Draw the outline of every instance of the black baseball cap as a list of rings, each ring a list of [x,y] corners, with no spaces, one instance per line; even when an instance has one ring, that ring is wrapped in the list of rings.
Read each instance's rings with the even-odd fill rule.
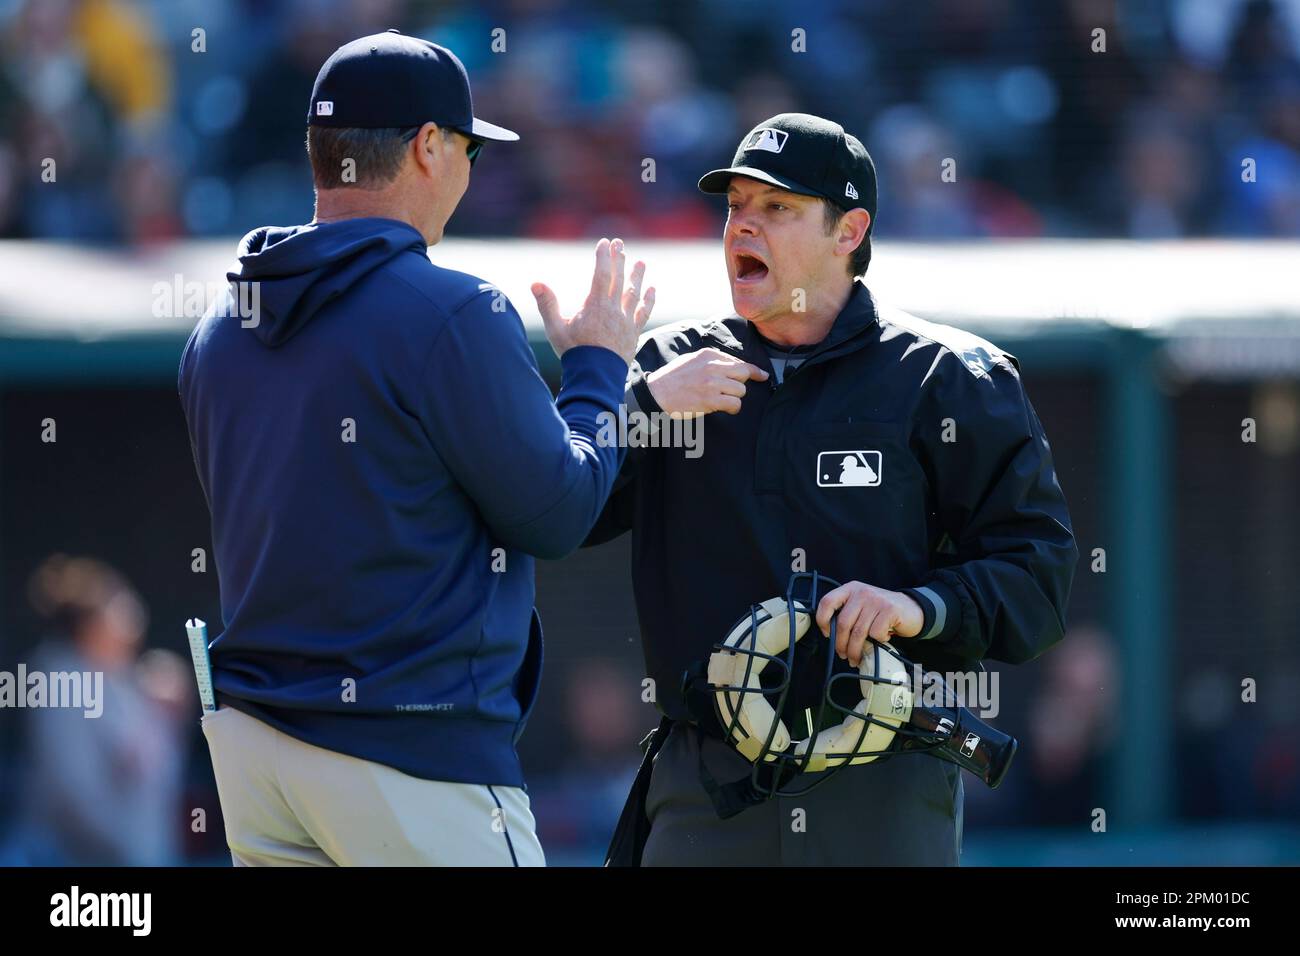
[[[868,233],[874,228],[877,203],[877,183],[874,163],[862,143],[836,123],[810,114],[782,113],[758,124],[744,137],[729,168],[713,170],[699,179],[699,189],[706,193],[725,193],[733,176],[742,175],[800,194],[824,198],[843,209],[864,208],[872,215]]]
[[[468,75],[461,61],[446,47],[393,30],[360,38],[339,47],[322,66],[315,82],[309,107],[308,125],[331,127],[383,128],[411,127],[433,122],[479,140],[516,141],[519,134],[474,117]]]

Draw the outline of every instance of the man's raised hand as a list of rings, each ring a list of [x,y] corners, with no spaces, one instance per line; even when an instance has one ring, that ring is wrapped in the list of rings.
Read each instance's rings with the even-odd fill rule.
[[[630,363],[635,355],[638,338],[649,318],[654,305],[655,291],[651,286],[642,294],[641,287],[645,272],[645,262],[635,262],[629,281],[625,281],[625,255],[623,241],[617,238],[612,241],[602,238],[596,247],[596,260],[590,292],[582,308],[569,319],[561,315],[555,293],[542,282],[533,283],[531,289],[536,299],[548,339],[559,357],[571,347],[589,345],[608,348]]]

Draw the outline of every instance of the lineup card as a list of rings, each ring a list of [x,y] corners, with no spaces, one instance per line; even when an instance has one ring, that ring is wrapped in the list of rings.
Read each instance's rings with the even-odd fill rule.
[[[191,655],[203,709],[207,711],[216,711],[216,706],[214,689],[211,677],[206,625],[202,620],[196,618],[186,621],[186,627]]]

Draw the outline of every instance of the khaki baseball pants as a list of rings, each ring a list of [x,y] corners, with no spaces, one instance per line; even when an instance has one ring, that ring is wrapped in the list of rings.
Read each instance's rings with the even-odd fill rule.
[[[527,794],[520,788],[444,782],[413,777],[388,766],[317,747],[290,736],[234,708],[224,707],[203,716],[202,725],[213,763],[228,843],[235,866],[545,866]]]

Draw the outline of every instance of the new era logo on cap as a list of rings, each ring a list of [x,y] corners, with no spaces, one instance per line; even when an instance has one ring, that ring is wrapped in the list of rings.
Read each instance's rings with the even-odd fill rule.
[[[852,182],[846,182],[845,197],[852,199],[858,199],[859,195]]]
[[[767,128],[762,128],[754,131],[750,138],[749,143],[745,146],[745,150],[762,150],[774,153],[780,153],[784,147],[788,137],[788,133],[782,130]]]
[[[316,102],[316,115],[323,116],[328,116],[333,114],[333,109],[334,105],[333,101],[323,101],[325,100]]]

